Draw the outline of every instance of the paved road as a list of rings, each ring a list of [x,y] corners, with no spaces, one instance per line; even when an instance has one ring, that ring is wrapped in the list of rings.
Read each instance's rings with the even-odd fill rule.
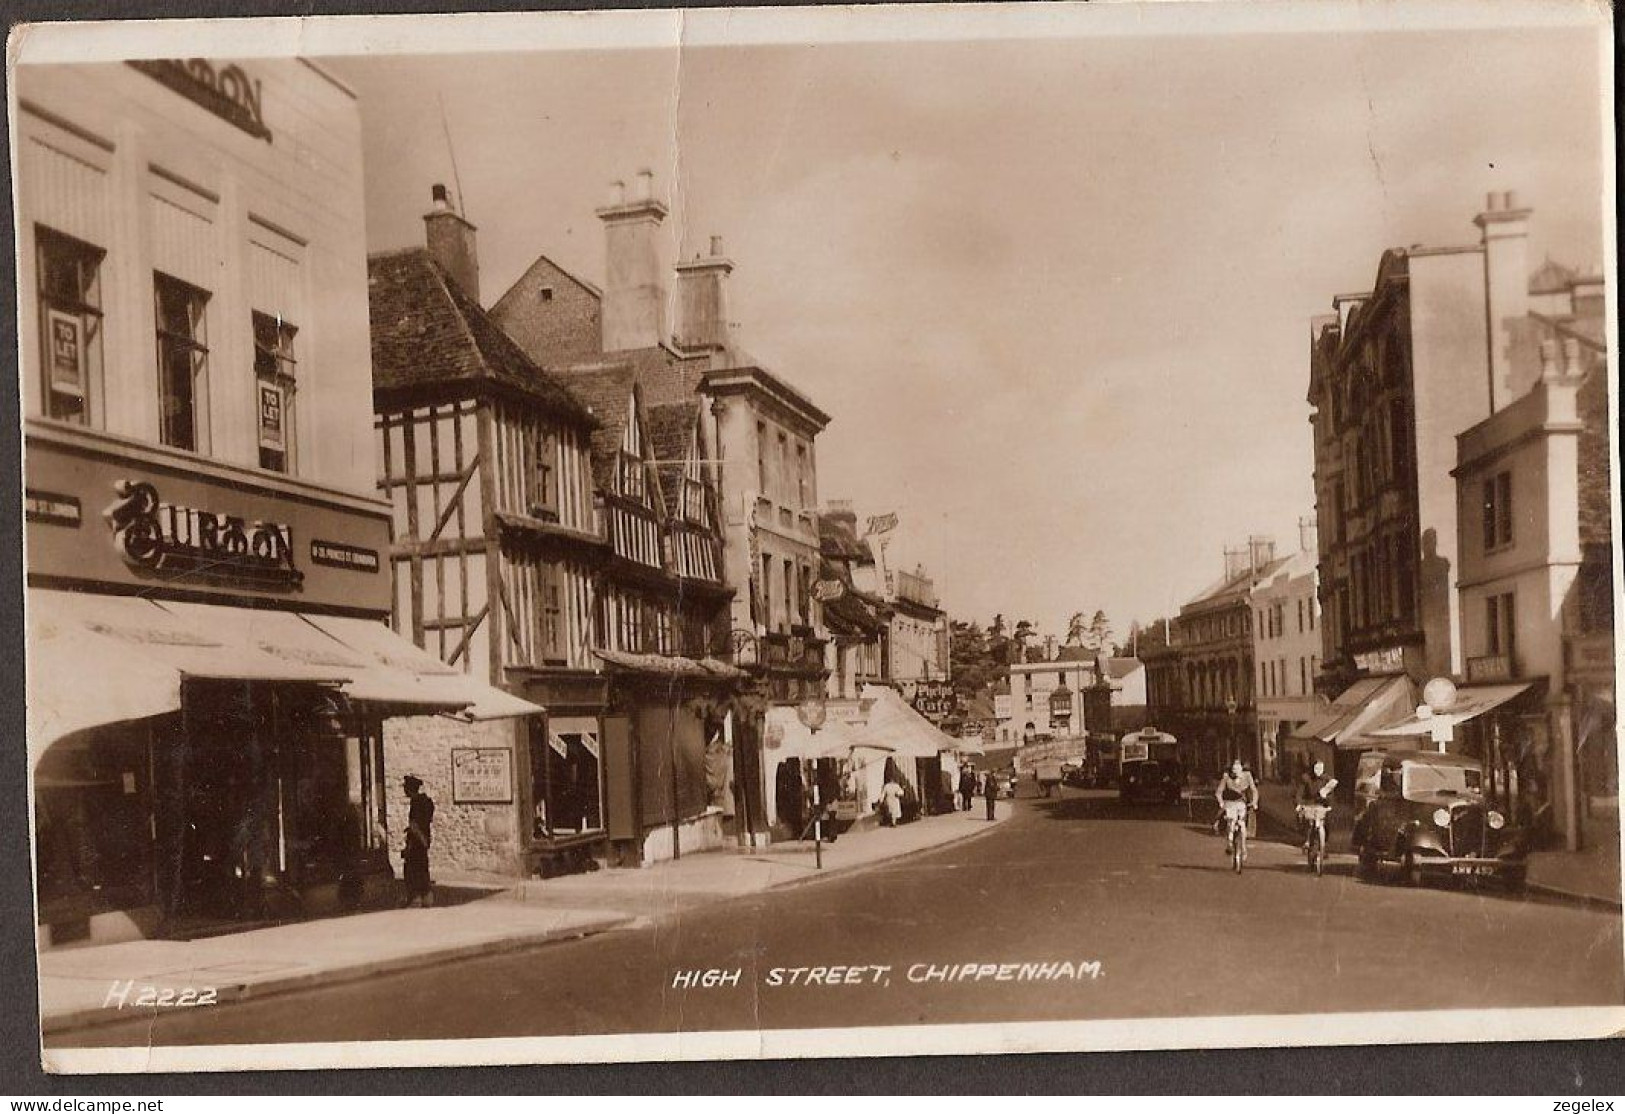
[[[1016,816],[985,837],[852,875],[701,909],[598,937],[164,1019],[85,1031],[52,1044],[136,1045],[533,1035],[1262,1013],[1617,1004],[1625,1000],[1619,915],[1482,891],[1422,890],[1357,882],[1341,863],[1319,881],[1307,876],[1295,848],[1259,840],[1245,875],[1232,875],[1219,842],[1181,806],[1125,806],[1104,795],[1067,792],[1060,799],[1019,801]],[[1067,964],[1100,964],[1101,975],[1025,981],[912,982],[932,965]],[[869,967],[850,985],[790,985],[794,968]],[[696,969],[739,970],[738,986],[673,988],[675,974]]]

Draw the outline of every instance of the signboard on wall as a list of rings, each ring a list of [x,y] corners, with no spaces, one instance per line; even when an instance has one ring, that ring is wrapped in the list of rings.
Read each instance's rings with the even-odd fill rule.
[[[83,335],[83,321],[79,316],[52,309],[48,313],[50,385],[52,390],[83,399],[85,392],[85,377]]]
[[[451,752],[453,799],[456,804],[511,803],[513,798],[512,751],[506,748],[453,748]]]
[[[284,418],[284,398],[282,389],[278,384],[261,381],[259,385],[259,446],[281,452],[285,447]]]

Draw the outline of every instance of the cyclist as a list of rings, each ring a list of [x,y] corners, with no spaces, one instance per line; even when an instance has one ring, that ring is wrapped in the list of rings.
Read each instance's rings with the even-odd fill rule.
[[[1241,760],[1237,758],[1232,763],[1228,772],[1222,776],[1214,793],[1223,813],[1229,814],[1240,802],[1248,809],[1257,808],[1258,787],[1250,772],[1246,771]],[[1243,859],[1247,858],[1244,843],[1243,848]],[[1245,812],[1240,821],[1245,824]]]
[[[1305,834],[1304,849],[1308,851],[1310,837],[1317,815],[1309,810],[1324,810],[1317,813],[1324,834],[1324,824],[1332,806],[1332,792],[1338,783],[1336,779],[1327,776],[1325,761],[1316,758],[1309,770],[1300,778],[1297,792],[1296,811],[1305,822]]]

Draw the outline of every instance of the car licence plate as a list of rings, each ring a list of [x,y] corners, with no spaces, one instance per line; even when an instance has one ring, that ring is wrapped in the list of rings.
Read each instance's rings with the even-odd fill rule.
[[[1458,863],[1452,866],[1452,875],[1490,875],[1494,873],[1496,868],[1489,864]]]

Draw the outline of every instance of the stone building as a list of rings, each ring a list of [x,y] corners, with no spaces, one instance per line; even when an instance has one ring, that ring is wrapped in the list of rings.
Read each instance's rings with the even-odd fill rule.
[[[189,60],[16,68],[15,140],[28,615],[28,728],[40,945],[219,930],[226,925],[349,907],[390,896],[391,857],[401,843],[397,765],[382,736],[435,714],[508,717],[535,709],[425,654],[389,631],[391,508],[377,494],[371,421],[360,115],[353,93],[319,65],[302,60]]]
[[[1300,546],[1266,578],[1260,580],[1252,591],[1255,682],[1260,770],[1264,776],[1288,781],[1303,762],[1287,758],[1287,741],[1295,731],[1325,710],[1326,700],[1317,687],[1321,648],[1317,578],[1318,549],[1315,544],[1313,519],[1300,521]]]
[[[1385,737],[1402,739],[1418,725],[1401,722],[1424,683],[1437,676],[1461,682],[1456,722],[1487,715],[1483,727],[1463,727],[1463,744],[1511,716],[1543,714],[1531,687],[1504,683],[1513,659],[1499,651],[1527,627],[1552,646],[1560,640],[1556,620],[1527,608],[1509,610],[1477,580],[1507,575],[1501,553],[1529,535],[1512,506],[1572,507],[1574,500],[1526,475],[1519,482],[1532,485],[1522,500],[1497,471],[1469,496],[1458,490],[1458,467],[1490,468],[1476,457],[1508,424],[1521,422],[1541,453],[1564,441],[1543,435],[1538,403],[1520,401],[1537,388],[1545,400],[1552,361],[1541,359],[1542,342],[1573,340],[1587,361],[1601,360],[1602,282],[1547,262],[1531,275],[1526,254],[1531,212],[1510,193],[1492,193],[1475,219],[1479,242],[1459,247],[1394,249],[1384,253],[1371,293],[1335,297],[1333,316],[1313,322],[1309,398],[1313,411],[1323,649],[1322,691],[1335,697],[1327,715],[1302,727],[1297,734],[1351,772],[1354,753]],[[1542,569],[1569,564],[1572,553],[1530,555]],[[1454,444],[1470,430],[1473,449]]]

